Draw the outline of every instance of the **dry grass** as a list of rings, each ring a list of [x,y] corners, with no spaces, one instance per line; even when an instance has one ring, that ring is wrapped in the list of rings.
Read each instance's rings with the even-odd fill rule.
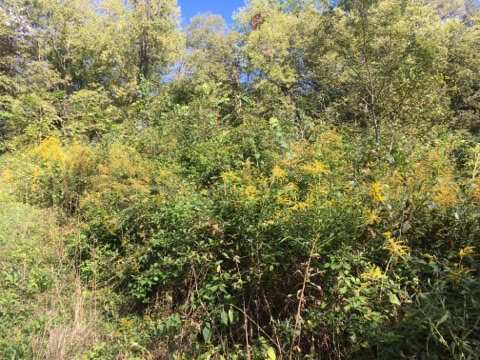
[[[85,287],[75,269],[72,262],[65,250],[63,239],[65,235],[64,229],[52,226],[49,234],[50,240],[50,248],[54,256],[57,268],[51,270],[56,272],[55,280],[42,302],[45,306],[43,311],[48,317],[43,332],[32,339],[32,344],[34,359],[57,360],[63,360],[72,359],[86,352],[98,343],[102,339],[96,304],[96,288]]]
[[[11,274],[13,280],[7,281],[0,276],[0,296],[4,298],[11,298],[16,301],[10,308],[2,309],[8,315],[0,324],[0,359],[23,358],[31,359],[60,360],[77,358],[99,343],[103,337],[96,306],[96,290],[83,285],[67,252],[64,239],[72,233],[58,226],[54,210],[42,210],[18,202],[4,190],[0,194],[0,273]],[[42,279],[47,279],[45,286]]]
[[[72,359],[90,349],[99,341],[99,336],[98,332],[99,326],[95,308],[87,291],[84,290],[80,281],[75,277],[71,276],[66,282],[62,282],[55,286],[52,292],[47,295],[51,299],[46,299],[50,304],[46,312],[48,319],[43,332],[39,336],[32,338],[32,346],[34,355],[34,359],[57,360],[61,360]]]

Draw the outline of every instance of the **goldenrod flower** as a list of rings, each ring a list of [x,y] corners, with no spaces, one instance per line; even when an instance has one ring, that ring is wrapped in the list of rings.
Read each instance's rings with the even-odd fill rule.
[[[462,257],[463,258],[464,256],[474,254],[474,247],[468,246],[470,247],[466,247],[460,250],[459,253],[460,257]]]
[[[63,166],[66,159],[66,155],[62,148],[60,140],[52,137],[45,140],[38,146],[33,150],[33,155],[39,155],[42,161],[46,164],[53,162],[57,162]]]
[[[274,167],[272,171],[272,176],[273,180],[280,180],[285,178],[286,177],[286,173],[284,169],[283,169],[277,165],[277,166]]]
[[[397,256],[401,258],[403,258],[409,255],[411,249],[407,246],[406,245],[402,245],[402,241],[397,241],[393,238],[387,238],[387,241],[389,245],[385,246],[384,249],[389,251],[392,255]]]
[[[361,277],[368,280],[378,281],[381,280],[386,277],[378,266],[374,265],[368,270],[370,271],[361,274]]]
[[[257,194],[257,190],[255,186],[251,185],[248,185],[242,192],[243,194],[246,198],[246,200],[253,200],[255,199]]]
[[[330,173],[330,172],[326,167],[326,165],[322,162],[316,160],[314,161],[306,164],[302,166],[301,165],[301,169],[305,171],[305,172],[313,175],[326,174]]]
[[[40,173],[37,167],[34,167],[32,174],[34,180],[38,178],[40,174]]]
[[[369,213],[369,224],[372,225],[380,221],[381,220],[379,216],[378,216],[374,210],[370,210]]]
[[[5,169],[7,170],[3,170],[2,175],[2,180],[5,182],[10,182],[12,180],[13,176],[13,174],[11,170],[9,169]]]
[[[292,200],[291,200],[280,195],[277,195],[276,198],[277,202],[281,204],[289,205],[292,204]]]
[[[458,200],[457,191],[458,193],[458,187],[453,178],[452,171],[446,171],[445,176],[439,179],[438,184],[434,188],[434,193],[433,200],[437,203],[447,207],[452,206],[456,204]]]
[[[306,210],[309,206],[306,202],[300,202],[296,204],[292,207],[292,210],[298,211],[302,211]]]
[[[287,186],[287,188],[289,191],[298,192],[299,190],[299,189],[298,185],[292,182],[289,182]]]
[[[374,200],[377,201],[385,201],[386,199],[386,198],[382,191],[380,183],[376,182],[371,185],[371,194]]]
[[[234,172],[232,171],[226,171],[228,172],[224,172],[220,175],[224,182],[227,183],[236,182],[240,181],[240,178],[236,176]]]

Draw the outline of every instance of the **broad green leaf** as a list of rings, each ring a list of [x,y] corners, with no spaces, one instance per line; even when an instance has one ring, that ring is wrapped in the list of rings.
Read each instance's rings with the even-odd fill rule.
[[[231,308],[228,312],[228,316],[229,318],[230,324],[233,324],[234,322],[234,313],[232,309]]]
[[[271,347],[269,347],[267,351],[267,355],[266,360],[276,360],[276,355],[275,350]]]
[[[389,293],[389,300],[392,304],[400,306],[401,304],[396,295],[392,293]]]
[[[447,320],[449,316],[449,312],[445,313],[442,317],[443,318],[440,318],[436,324],[436,328],[437,327],[439,326]]]
[[[228,316],[228,314],[224,311],[226,310],[222,310],[220,316],[221,314],[221,319],[222,323],[226,326],[228,326],[229,321]]]
[[[208,343],[210,341],[212,333],[211,328],[211,327],[210,323],[207,323],[205,327],[203,329],[202,334],[205,342]]]

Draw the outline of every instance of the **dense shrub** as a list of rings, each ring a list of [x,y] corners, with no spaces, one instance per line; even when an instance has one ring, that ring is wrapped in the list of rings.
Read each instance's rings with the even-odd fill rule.
[[[254,351],[267,352],[272,348],[281,356],[307,348],[311,357],[333,354],[338,357],[356,357],[365,352],[387,354],[390,348],[405,354],[421,352],[422,340],[433,343],[426,352],[441,353],[442,345],[455,357],[473,353],[478,345],[475,295],[478,284],[475,241],[478,230],[478,146],[474,147],[469,136],[461,133],[448,135],[438,128],[424,143],[414,145],[399,137],[394,149],[382,156],[382,149],[377,150],[374,158],[366,160],[363,145],[346,140],[338,129],[318,129],[315,140],[294,142],[276,152],[271,147],[260,151],[266,155],[218,163],[218,176],[211,174],[209,182],[195,175],[195,183],[186,182],[182,174],[202,165],[203,159],[183,164],[183,155],[179,153],[180,166],[163,168],[132,148],[119,144],[97,149],[76,144],[63,146],[58,139],[48,138],[22,158],[21,177],[17,177],[16,184],[29,201],[47,205],[57,205],[79,217],[85,235],[70,244],[82,252],[80,266],[85,279],[95,276],[98,282],[114,289],[122,295],[118,304],[123,309],[133,309],[159,320],[150,324],[149,334],[171,343],[175,351],[193,351],[192,346],[200,336],[204,349],[231,355],[245,351],[245,328]],[[206,160],[220,148],[205,146],[195,150]],[[422,329],[413,340],[406,334],[417,326]],[[470,331],[451,330],[461,320]],[[232,128],[225,136],[236,136],[238,129]],[[457,292],[463,299],[451,300]]]
[[[78,276],[97,298],[103,323],[112,324],[112,336],[81,355],[86,359],[109,358],[240,359],[370,359],[374,358],[475,359],[480,355],[479,318],[480,150],[478,135],[479,59],[479,14],[472,2],[393,0],[339,2],[251,0],[236,15],[233,31],[216,15],[197,16],[186,31],[186,43],[177,32],[178,14],[174,0],[94,3],[4,0],[0,11],[0,151],[9,152],[1,157],[0,181],[10,191],[0,197],[16,196],[33,209],[40,206],[57,212],[67,235],[64,243]]]

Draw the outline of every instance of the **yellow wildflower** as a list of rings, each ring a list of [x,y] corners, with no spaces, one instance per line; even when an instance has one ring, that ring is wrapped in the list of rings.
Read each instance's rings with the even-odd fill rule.
[[[38,178],[40,174],[40,173],[37,167],[34,167],[32,174],[34,180]]]
[[[277,180],[276,179],[280,180],[285,178],[286,177],[286,173],[284,169],[283,169],[277,165],[277,166],[274,167],[272,171],[272,176],[273,180]]]
[[[234,172],[232,171],[229,171],[221,173],[221,177],[225,183],[237,182],[240,181],[240,178],[236,176]]]
[[[281,204],[293,205],[295,201],[297,198],[299,189],[298,185],[292,182],[290,182],[282,188],[280,192],[276,196],[277,202]]]
[[[460,250],[459,255],[463,258],[464,256],[474,254],[474,247],[468,246],[470,247],[466,247]]]
[[[299,189],[298,185],[292,182],[289,182],[287,186],[287,189],[294,192],[298,192],[299,190]]]
[[[450,272],[447,276],[455,281],[457,284],[461,277],[466,276],[470,273],[474,272],[474,270],[466,266],[457,263],[453,265],[455,268],[450,271]]]
[[[246,198],[246,200],[253,200],[255,199],[257,194],[257,190],[255,186],[251,185],[248,185],[242,192],[243,194]]]
[[[374,200],[377,201],[385,201],[386,199],[386,198],[382,191],[380,183],[376,182],[371,185],[371,194]]]
[[[315,175],[324,174],[329,174],[329,170],[325,167],[327,166],[322,162],[316,160],[314,161],[306,164],[300,167],[304,171],[309,174]]]
[[[457,192],[458,192],[457,186],[455,182],[451,177],[448,172],[445,177],[440,178],[438,184],[435,186],[433,199],[435,202],[447,207],[451,206],[456,204],[458,200]]]
[[[52,137],[45,140],[38,146],[33,150],[33,155],[39,155],[42,161],[46,163],[54,161],[58,162],[63,165],[66,159],[66,155],[62,148],[60,140]]]
[[[10,182],[12,180],[13,176],[13,174],[11,170],[9,169],[5,169],[7,170],[3,170],[2,175],[2,180],[5,182]]]
[[[307,202],[311,202],[315,200],[318,196],[319,195],[323,195],[327,194],[327,190],[325,187],[321,187],[316,184],[314,185],[310,184],[309,187],[309,189],[306,195]]]
[[[121,325],[125,327],[126,328],[132,327],[134,325],[134,321],[130,319],[125,318],[121,318],[120,321]]]
[[[302,211],[306,210],[309,206],[306,202],[300,202],[296,204],[292,207],[292,210],[297,211]]]
[[[368,280],[371,280],[376,281],[381,280],[386,277],[385,276],[379,267],[375,265],[373,265],[369,270],[368,272],[364,273],[361,274],[361,277]]]
[[[406,245],[402,245],[402,241],[397,241],[393,238],[387,238],[388,245],[383,248],[388,251],[393,255],[398,257],[403,258],[409,255],[411,249],[407,246]]]
[[[291,200],[280,195],[277,195],[276,198],[277,202],[281,204],[289,205],[293,203],[292,200]]]
[[[369,214],[369,224],[372,225],[378,222],[380,222],[381,219],[380,218],[376,213],[374,210],[370,210],[368,216]]]

